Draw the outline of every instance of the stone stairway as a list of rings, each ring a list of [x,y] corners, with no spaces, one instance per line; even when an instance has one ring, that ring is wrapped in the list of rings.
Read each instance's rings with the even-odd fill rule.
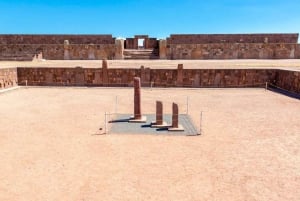
[[[24,53],[12,54],[14,53],[8,54],[7,53],[5,54],[0,55],[0,60],[7,61],[31,61],[33,57],[34,53]]]
[[[124,52],[124,59],[140,60],[145,59],[159,59],[159,54],[158,49],[125,49]]]

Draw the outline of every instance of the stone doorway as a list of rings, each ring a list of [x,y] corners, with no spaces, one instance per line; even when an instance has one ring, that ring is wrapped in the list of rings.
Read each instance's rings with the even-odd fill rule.
[[[135,35],[134,38],[126,38],[124,45],[125,47],[123,55],[124,55],[124,59],[158,59],[159,57],[159,53],[158,46],[159,41],[155,38],[151,38],[150,39],[148,35]]]
[[[138,49],[144,49],[145,47],[145,39],[143,38],[139,38],[138,41]]]

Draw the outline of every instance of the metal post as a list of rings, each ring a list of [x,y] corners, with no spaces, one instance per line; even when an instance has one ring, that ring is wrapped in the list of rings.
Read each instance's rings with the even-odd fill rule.
[[[186,112],[188,115],[189,111],[189,96],[187,96],[186,105]]]
[[[265,86],[265,90],[269,89],[268,88],[268,82],[266,82]]]
[[[105,121],[104,119],[105,123],[104,121],[104,128],[105,126],[104,130],[104,134],[107,134],[107,112],[105,112]]]
[[[115,99],[115,115],[117,115],[117,111],[118,107],[117,109],[118,103],[118,96],[116,96]]]
[[[26,80],[25,79],[26,86],[27,88],[27,85],[28,81]]]
[[[200,127],[199,134],[200,136],[202,133],[202,112],[201,110],[200,117],[200,125],[199,129]]]

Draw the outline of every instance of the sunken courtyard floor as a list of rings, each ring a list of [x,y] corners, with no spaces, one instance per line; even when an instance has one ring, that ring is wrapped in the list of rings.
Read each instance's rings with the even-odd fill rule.
[[[142,113],[147,114],[155,114],[155,100],[163,101],[165,114],[171,114],[172,101],[178,103],[180,114],[187,115],[199,131],[201,110],[202,114],[202,135],[194,136],[165,134],[133,133],[118,134],[111,131],[112,124],[108,124],[108,134],[103,134],[105,113],[112,114],[108,117],[113,119],[116,114],[131,114],[133,110],[133,88],[77,88],[33,87],[31,88],[22,88],[0,94],[0,200],[21,201],[35,200],[40,201],[62,200],[68,201],[117,200],[259,200],[283,200],[296,201],[300,200],[300,101],[283,95],[262,89],[158,89],[142,88]]]

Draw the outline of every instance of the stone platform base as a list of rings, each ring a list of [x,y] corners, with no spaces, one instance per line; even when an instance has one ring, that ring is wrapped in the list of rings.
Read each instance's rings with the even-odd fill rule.
[[[170,127],[169,126],[168,131],[184,131],[184,127],[182,125],[178,125],[178,127],[176,128]]]
[[[181,135],[188,136],[195,136],[199,135],[197,130],[189,116],[185,114],[179,114],[179,120],[180,124],[184,127],[184,131],[169,131],[168,128],[170,127],[172,120],[172,115],[170,114],[164,114],[164,121],[165,119],[167,125],[163,127],[159,127],[157,128],[151,127],[151,122],[155,122],[156,118],[156,114],[145,114],[143,115],[147,117],[147,122],[142,122],[130,123],[129,120],[130,114],[118,114],[115,118],[115,120],[110,122],[110,128],[109,133],[114,134],[148,134],[153,135],[151,134],[160,135],[166,135],[183,136]]]
[[[152,122],[151,123],[151,128],[163,128],[168,127],[168,124],[165,122],[164,122],[161,124],[159,125],[155,123],[157,122],[154,121]]]
[[[132,116],[131,116],[128,122],[131,123],[146,123],[147,121],[147,117],[146,116],[142,116],[141,119],[136,119]]]

